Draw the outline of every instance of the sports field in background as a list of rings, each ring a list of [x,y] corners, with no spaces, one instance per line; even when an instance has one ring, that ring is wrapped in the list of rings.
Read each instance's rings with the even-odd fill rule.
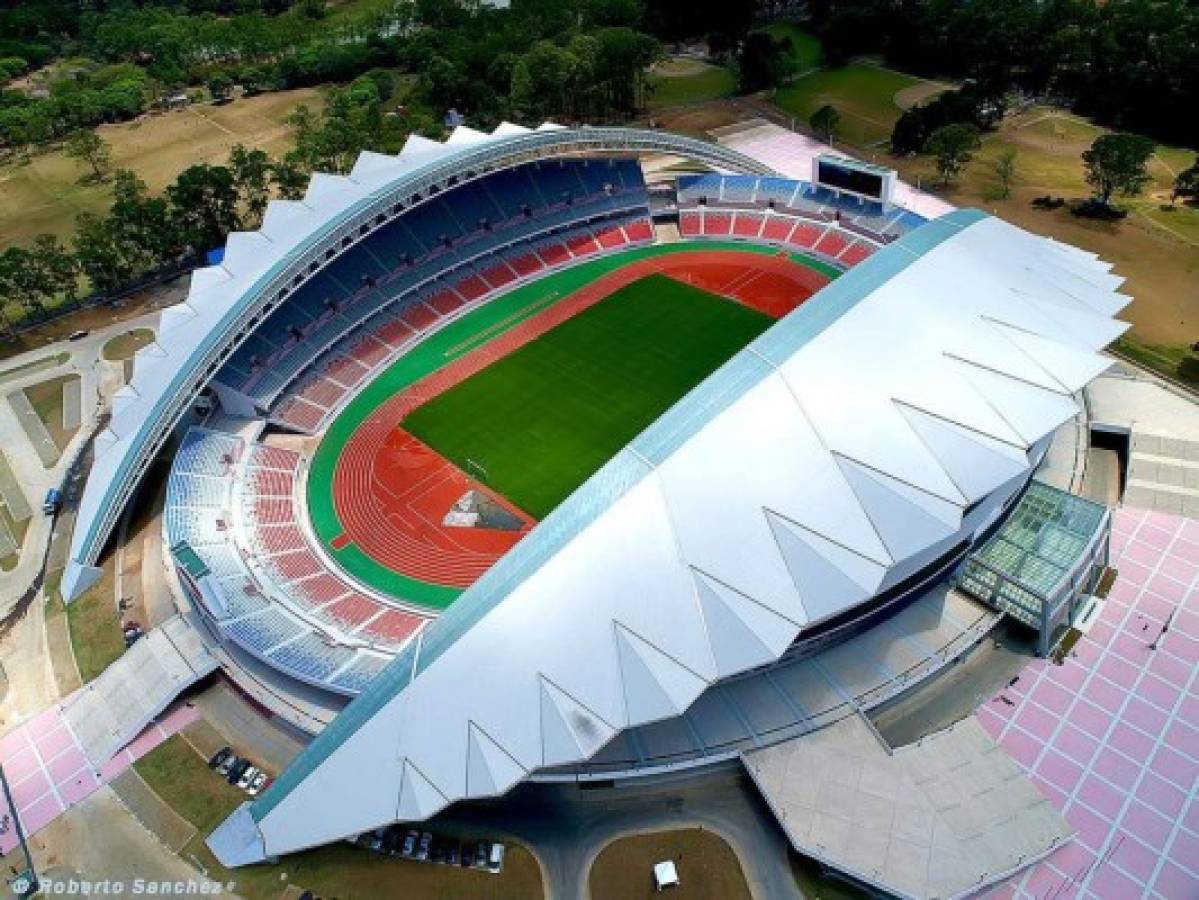
[[[481,465],[484,483],[536,518],[543,518],[577,487],[689,390],[773,323],[765,314],[662,275],[651,275],[630,284],[422,406],[403,421],[404,428],[476,478]]]

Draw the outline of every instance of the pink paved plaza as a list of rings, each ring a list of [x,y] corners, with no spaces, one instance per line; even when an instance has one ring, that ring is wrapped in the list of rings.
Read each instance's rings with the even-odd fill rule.
[[[1094,624],[1062,665],[1040,659],[1025,667],[1017,682],[979,709],[977,717],[992,736],[1027,769],[1036,784],[1077,831],[1076,840],[988,896],[1066,900],[1077,897],[1105,899],[1144,897],[1189,900],[1199,897],[1199,811],[1194,804],[1199,777],[1199,607],[1199,521],[1124,508],[1113,515],[1112,560],[1120,575]]]
[[[171,735],[197,719],[198,715],[193,708],[181,704],[149,726],[98,771],[93,769],[62,714],[62,709],[71,702],[69,697],[34,717],[0,739],[0,758],[27,837],[39,831],[68,809],[81,802]],[[17,846],[18,840],[12,821],[12,810],[0,794],[0,855],[6,855]]]

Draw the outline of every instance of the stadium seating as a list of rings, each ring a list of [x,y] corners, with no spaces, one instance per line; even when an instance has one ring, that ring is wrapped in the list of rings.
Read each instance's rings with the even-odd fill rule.
[[[648,198],[638,165],[632,160],[570,160],[547,163],[531,163],[457,186],[417,208],[353,246],[305,283],[235,353],[217,376],[219,382],[246,395],[265,413],[291,384],[310,370],[312,361],[382,311],[403,306],[412,291],[439,280],[452,281],[465,302],[475,302],[521,278],[531,276],[547,264],[556,266],[600,248],[586,226],[588,222],[648,214]],[[577,243],[576,250],[563,255],[550,249],[551,262],[531,251],[533,242],[556,230]],[[307,396],[304,403],[288,402],[288,418],[304,419],[307,428],[319,420],[329,401]],[[647,221],[635,237],[626,233],[623,243],[647,240],[653,235]],[[513,250],[524,241],[521,269],[512,266]]]
[[[883,207],[853,198],[840,198],[831,192],[802,182],[779,178],[751,178],[747,176],[704,175],[680,177],[678,192],[680,233],[687,238],[729,238],[776,244],[816,257],[841,268],[848,268],[860,263],[895,236],[924,222],[922,218],[907,210]]]
[[[717,217],[710,226],[707,222],[717,209],[727,212],[768,208],[789,216],[836,224],[841,229],[880,244],[887,243],[926,221],[916,213],[897,207],[884,208],[881,204],[842,194],[804,182],[775,177],[702,175],[679,177],[677,194],[680,211],[680,226],[684,235],[724,236],[724,219]],[[702,230],[696,230],[692,210],[704,208]],[[733,225],[733,236],[747,237],[742,231],[749,225]],[[777,242],[786,239],[777,237],[780,226],[775,224],[768,239]]]
[[[380,311],[317,356],[317,361],[306,360],[307,371],[294,379],[271,406],[268,418],[277,425],[305,433],[316,433],[373,370],[384,365],[391,355],[414,337],[438,326],[442,320],[469,304],[481,302],[521,280],[592,255],[650,241],[654,235],[651,223],[642,212],[608,216],[593,224],[577,225],[557,232],[552,238],[539,237],[520,241],[488,257],[487,262],[467,266],[434,281]],[[277,379],[284,376],[272,374],[263,378]],[[363,347],[368,337],[374,344]]]
[[[401,645],[428,623],[430,617],[366,595],[327,567],[302,530],[295,498],[302,460],[294,451],[256,444],[246,445],[240,438],[195,427],[184,435],[168,483],[165,519],[170,547],[186,542],[208,569],[212,590],[198,595],[206,613],[230,640],[287,674],[347,695],[357,693]],[[332,369],[332,374],[352,380],[362,366],[344,356],[345,363]]]

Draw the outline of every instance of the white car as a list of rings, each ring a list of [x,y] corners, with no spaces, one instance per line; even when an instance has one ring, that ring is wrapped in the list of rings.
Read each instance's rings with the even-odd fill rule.
[[[259,771],[252,780],[246,790],[247,794],[252,797],[256,797],[269,783],[269,776],[264,771]]]
[[[248,789],[251,783],[260,772],[258,768],[251,765],[245,771],[237,783],[237,786],[244,791]]]

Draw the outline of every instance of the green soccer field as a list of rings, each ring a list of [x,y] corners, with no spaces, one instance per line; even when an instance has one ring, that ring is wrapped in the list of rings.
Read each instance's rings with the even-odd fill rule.
[[[477,475],[476,463],[486,472],[486,484],[539,520],[690,389],[772,324],[770,316],[658,274],[632,283],[412,412],[402,426],[460,467]]]

